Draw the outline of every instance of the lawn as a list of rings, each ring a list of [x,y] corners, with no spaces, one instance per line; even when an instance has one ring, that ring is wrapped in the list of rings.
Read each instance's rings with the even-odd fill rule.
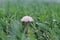
[[[6,1],[2,1],[0,4],[0,40],[60,40],[60,3],[54,2],[40,2],[35,0],[31,1],[16,0],[12,1],[12,0],[11,1],[7,0]],[[30,22],[30,24],[28,21],[29,26],[28,29],[29,33],[28,34],[26,32],[27,26],[26,28],[26,23],[22,23],[21,20],[22,16],[23,18],[25,16],[31,16],[34,20],[34,22]],[[26,34],[27,34],[29,36],[26,36]]]

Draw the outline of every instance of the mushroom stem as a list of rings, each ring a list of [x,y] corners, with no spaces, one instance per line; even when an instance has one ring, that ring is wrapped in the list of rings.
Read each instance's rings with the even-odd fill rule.
[[[27,30],[26,31],[26,37],[28,40],[29,34],[29,23],[27,23],[26,26]]]

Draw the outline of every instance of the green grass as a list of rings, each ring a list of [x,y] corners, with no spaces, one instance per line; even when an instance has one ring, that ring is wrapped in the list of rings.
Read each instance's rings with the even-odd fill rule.
[[[29,39],[32,40],[37,40],[35,39],[40,40],[60,40],[60,3],[55,3],[57,2],[52,3],[44,2],[40,2],[40,3],[36,1],[36,0],[30,3],[30,2],[23,3],[25,2],[23,1],[21,1],[17,0],[16,2],[14,1],[15,2],[6,1],[2,3],[0,3],[0,40],[26,40],[25,29],[26,27],[27,26],[23,25],[22,24],[20,21],[22,17],[27,15],[32,17],[34,20],[34,22],[30,24],[29,31],[30,32],[29,35],[30,33]]]

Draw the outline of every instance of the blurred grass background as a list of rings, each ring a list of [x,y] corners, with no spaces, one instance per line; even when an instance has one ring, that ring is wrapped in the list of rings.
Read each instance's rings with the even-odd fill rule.
[[[29,39],[32,40],[60,40],[60,3],[56,2],[48,2],[33,0],[3,0],[1,1],[0,2],[0,40],[25,40],[26,39],[25,35],[24,31],[25,33],[25,28],[21,23],[20,21],[22,17],[27,15],[33,17],[34,21],[35,22],[30,25],[33,26],[29,28],[30,34],[29,32],[30,36]]]

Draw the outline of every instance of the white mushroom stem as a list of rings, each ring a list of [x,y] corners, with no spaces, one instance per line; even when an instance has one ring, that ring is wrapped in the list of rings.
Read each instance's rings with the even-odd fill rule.
[[[27,23],[26,26],[27,30],[26,31],[26,37],[28,40],[29,34],[29,23]]]

